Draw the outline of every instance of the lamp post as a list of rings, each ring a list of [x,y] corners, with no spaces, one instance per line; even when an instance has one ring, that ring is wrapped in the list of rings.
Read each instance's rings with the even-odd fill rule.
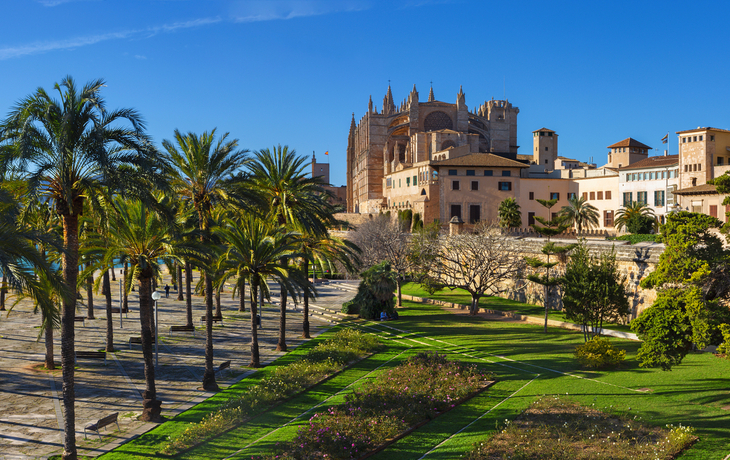
[[[123,328],[123,321],[122,317],[123,303],[122,282],[121,278],[119,281],[119,302],[120,322],[120,329]]]
[[[151,296],[155,303],[154,305],[155,327],[155,332],[154,336],[155,344],[155,369],[158,365],[158,312],[157,301],[161,298],[161,294],[157,291],[154,291]]]

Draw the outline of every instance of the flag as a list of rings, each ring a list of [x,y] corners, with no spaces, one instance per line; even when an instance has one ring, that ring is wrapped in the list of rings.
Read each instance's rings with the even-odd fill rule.
[[[325,155],[328,155],[328,151],[327,152],[326,150]]]
[[[667,134],[661,139],[663,144],[666,144],[668,141],[668,134]]]

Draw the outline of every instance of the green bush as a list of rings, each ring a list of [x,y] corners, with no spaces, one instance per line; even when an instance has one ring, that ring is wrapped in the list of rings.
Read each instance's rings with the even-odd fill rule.
[[[362,280],[358,288],[358,292],[352,301],[358,311],[360,317],[367,319],[378,319],[381,312],[392,313],[395,307],[394,294],[396,287],[395,275],[391,270],[389,262],[383,262],[373,266],[361,274]]]
[[[631,245],[636,244],[642,242],[656,242],[658,235],[654,234],[630,234],[628,235],[624,235],[617,237],[613,238],[614,240],[623,241],[628,241]]]
[[[412,231],[417,231],[423,228],[423,222],[421,219],[420,213],[414,213],[413,216],[413,220]]]
[[[725,359],[726,358],[730,359],[730,324],[723,323],[719,327],[719,329],[722,334],[723,338],[723,342],[719,345],[716,350],[718,354],[725,355]]]
[[[649,216],[641,215],[636,214],[631,216],[626,223],[627,229],[630,233],[635,234],[649,234],[654,228],[655,223],[655,219]]]
[[[342,307],[341,312],[345,314],[359,314],[359,308],[358,308],[356,303],[352,300],[342,303]]]
[[[596,368],[611,367],[619,364],[625,359],[626,351],[615,349],[608,339],[596,336],[582,345],[577,346],[574,356],[583,366]]]

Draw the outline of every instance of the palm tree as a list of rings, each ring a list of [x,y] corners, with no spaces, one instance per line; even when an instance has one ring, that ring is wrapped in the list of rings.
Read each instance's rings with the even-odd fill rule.
[[[300,240],[300,251],[302,255],[300,270],[304,273],[308,273],[310,263],[318,267],[323,271],[328,269],[333,272],[337,262],[349,272],[354,270],[359,264],[358,256],[360,249],[352,242],[335,237],[326,233],[324,236],[304,235]],[[303,292],[303,315],[302,338],[310,338],[309,321],[309,305],[310,289],[304,287]],[[312,288],[311,293],[315,293]]]
[[[254,153],[254,160],[248,166],[252,186],[262,197],[264,203],[268,203],[266,218],[291,231],[318,236],[326,235],[328,226],[336,223],[334,217],[335,207],[326,200],[329,196],[322,186],[322,179],[318,177],[308,177],[306,171],[306,158],[297,156],[294,149],[289,150],[288,146],[279,145],[270,150],[266,148]],[[281,292],[279,336],[276,351],[286,351],[287,347],[285,338],[286,318],[287,288],[282,284]],[[282,260],[282,264],[288,263]]]
[[[129,290],[134,279],[138,281],[139,289],[140,315],[142,344],[146,387],[143,397],[143,411],[141,419],[147,421],[160,421],[161,403],[156,397],[155,372],[152,342],[152,326],[153,322],[152,279],[160,275],[160,260],[164,259],[168,267],[172,261],[181,262],[181,255],[190,255],[196,248],[186,247],[175,241],[168,227],[168,222],[155,213],[149,211],[145,205],[138,201],[123,201],[118,199],[113,203],[117,213],[110,218],[114,231],[109,233],[103,246],[104,252],[103,264],[108,265],[121,254],[121,263],[129,263],[129,273],[125,281],[127,285],[124,289]]]
[[[292,294],[297,286],[307,286],[307,280],[302,278],[298,271],[290,269],[286,261],[302,255],[296,252],[298,245],[296,234],[284,231],[282,227],[274,227],[252,214],[238,222],[229,220],[227,227],[219,227],[216,231],[228,244],[227,250],[219,262],[219,267],[222,273],[221,282],[235,277],[239,286],[243,284],[243,280],[248,281],[250,289],[251,339],[251,360],[250,367],[260,367],[256,321],[258,313],[256,304],[258,289],[264,290],[263,295],[268,296],[268,285],[263,281],[267,278],[275,280]]]
[[[574,225],[579,236],[584,228],[590,229],[599,225],[599,214],[597,208],[590,204],[585,197],[580,197],[574,196],[568,200],[568,205],[562,207],[560,213],[565,219],[565,224]]]
[[[656,226],[656,217],[653,210],[646,203],[635,201],[619,209],[616,214],[616,218],[613,225],[619,230],[626,226],[627,228],[630,221],[639,217],[653,220],[655,228]]]
[[[179,130],[175,130],[175,144],[168,140],[162,141],[171,161],[171,175],[174,188],[183,200],[190,202],[198,215],[201,242],[207,242],[211,233],[210,221],[212,208],[215,204],[229,202],[232,192],[230,179],[247,160],[246,150],[237,150],[238,139],[227,141],[228,132],[215,142],[215,128],[210,133],[206,132],[199,136],[191,132],[183,135]],[[205,372],[203,378],[203,388],[210,391],[218,390],[213,365],[212,313],[213,305],[213,282],[209,270],[205,270],[206,322]]]
[[[498,216],[500,220],[500,226],[508,228],[518,228],[522,226],[520,206],[514,198],[510,197],[501,202],[498,208]]]
[[[143,133],[144,125],[138,113],[130,109],[107,110],[100,93],[104,80],[95,80],[79,89],[70,75],[54,86],[60,99],[54,99],[42,88],[18,102],[0,128],[0,140],[9,147],[2,159],[1,171],[14,167],[18,170],[26,171],[30,195],[42,194],[50,198],[62,220],[64,240],[62,263],[63,278],[68,289],[75,291],[78,274],[78,219],[86,199],[95,204],[97,190],[104,184],[113,190],[123,187],[133,180],[151,179],[155,172],[153,165],[157,162],[147,137]],[[75,296],[68,296],[64,301],[61,321],[62,327],[61,349],[63,370],[64,436],[63,459],[76,459],[77,452],[75,440],[74,339]],[[119,125],[125,121],[131,124],[130,128]]]

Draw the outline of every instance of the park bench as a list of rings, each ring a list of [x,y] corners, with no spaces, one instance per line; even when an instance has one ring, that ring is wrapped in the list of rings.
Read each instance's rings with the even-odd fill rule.
[[[82,324],[85,328],[85,319],[87,319],[83,316],[75,316],[74,321],[77,322],[82,322]]]
[[[212,318],[212,322],[214,323],[218,322],[222,322],[222,316],[213,316]],[[200,320],[202,324],[206,322],[206,315],[202,315]]]
[[[106,365],[106,351],[75,351],[75,355],[77,360],[80,358],[87,359],[104,359],[104,365]]]
[[[193,333],[193,337],[195,337],[195,327],[193,326],[188,326],[186,325],[182,326],[176,325],[172,325],[174,326],[170,326],[169,333],[170,336],[173,332],[191,332]]]
[[[117,413],[113,413],[96,421],[96,423],[90,423],[85,426],[84,431],[84,436],[86,440],[86,430],[95,431],[101,441],[101,436],[99,430],[115,422],[119,431],[120,429],[118,422],[118,411]]]
[[[112,314],[119,314],[120,312],[120,308],[118,307],[112,307],[111,310]],[[128,310],[127,309],[123,309],[122,312],[123,313],[127,314],[128,312]]]
[[[232,375],[231,365],[231,361],[229,360],[221,363],[215,372],[217,373],[227,369],[229,370],[229,375]]]
[[[138,336],[130,336],[129,339],[128,344],[129,342],[129,346],[130,350],[133,344],[137,344],[141,345],[142,343],[142,338]],[[153,336],[152,340],[152,344],[156,343],[155,342],[155,338]]]

